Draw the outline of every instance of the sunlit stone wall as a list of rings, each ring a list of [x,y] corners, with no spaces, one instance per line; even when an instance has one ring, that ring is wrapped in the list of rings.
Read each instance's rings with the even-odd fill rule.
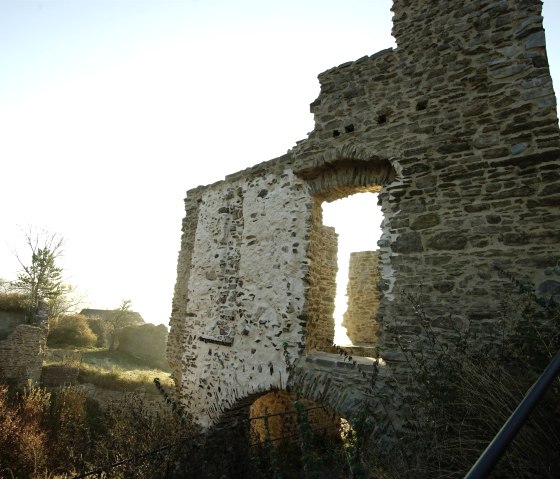
[[[310,271],[309,278],[309,288],[307,296],[306,318],[307,332],[306,351],[333,351],[334,327],[334,315],[336,291],[336,274],[338,269],[337,260],[337,235],[334,228],[322,225],[320,202],[315,201],[313,209],[311,242],[308,255],[313,266]]]
[[[379,278],[378,251],[351,252],[349,263],[349,271],[347,289],[347,309],[343,316],[342,326],[346,328],[348,337],[354,345],[363,344],[375,344],[377,340],[378,323],[376,319],[380,296],[377,284]]]

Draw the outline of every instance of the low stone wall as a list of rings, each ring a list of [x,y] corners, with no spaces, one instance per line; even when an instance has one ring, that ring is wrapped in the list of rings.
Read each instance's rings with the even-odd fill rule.
[[[74,385],[78,383],[79,368],[78,367],[63,365],[49,365],[43,367],[41,373],[41,385],[48,387],[60,387],[68,385]]]

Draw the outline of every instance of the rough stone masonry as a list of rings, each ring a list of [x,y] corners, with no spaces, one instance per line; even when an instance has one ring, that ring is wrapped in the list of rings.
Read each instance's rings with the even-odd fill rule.
[[[379,306],[370,322],[387,371],[398,376],[402,359],[395,340],[412,341],[419,325],[405,294],[421,294],[426,312],[443,338],[457,329],[475,331],[482,339],[495,329],[500,293],[507,281],[496,274],[495,265],[535,284],[538,289],[560,289],[560,277],[553,272],[560,259],[560,142],[555,97],[548,68],[540,0],[393,0],[393,34],[398,46],[333,68],[319,75],[321,94],[311,105],[316,125],[308,137],[283,156],[226,177],[223,181],[188,191],[172,311],[168,355],[180,398],[199,426],[210,427],[236,405],[274,390],[299,387],[312,400],[319,390],[311,374],[301,373],[315,363],[339,386],[321,389],[322,399],[338,410],[349,403],[333,396],[344,393],[345,375],[330,373],[327,353],[332,353],[336,233],[323,226],[321,204],[364,191],[377,192],[384,217],[378,255]],[[348,368],[348,389],[356,384]]]

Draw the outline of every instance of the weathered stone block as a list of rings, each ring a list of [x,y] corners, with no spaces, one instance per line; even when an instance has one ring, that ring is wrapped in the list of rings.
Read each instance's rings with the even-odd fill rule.
[[[395,241],[392,246],[392,250],[397,253],[405,254],[416,253],[422,252],[424,249],[422,243],[422,239],[420,234],[416,232],[411,232],[399,235]]]
[[[439,215],[435,213],[428,213],[430,214],[421,215],[413,219],[412,224],[411,222],[410,228],[414,230],[422,230],[426,229],[431,228],[438,225],[441,221]]]
[[[453,231],[446,231],[437,234],[427,239],[427,247],[432,249],[439,250],[460,250],[464,249],[468,241],[467,236],[461,233]]]

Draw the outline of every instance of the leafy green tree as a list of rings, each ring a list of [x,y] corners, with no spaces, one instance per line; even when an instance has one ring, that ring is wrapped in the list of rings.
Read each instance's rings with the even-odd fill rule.
[[[16,257],[22,268],[18,274],[14,287],[27,296],[27,307],[31,322],[35,320],[41,303],[54,304],[69,292],[69,287],[64,284],[62,277],[63,270],[57,263],[63,253],[64,238],[55,233],[37,233],[30,230],[24,235],[31,254],[31,258],[29,264],[16,253]]]

